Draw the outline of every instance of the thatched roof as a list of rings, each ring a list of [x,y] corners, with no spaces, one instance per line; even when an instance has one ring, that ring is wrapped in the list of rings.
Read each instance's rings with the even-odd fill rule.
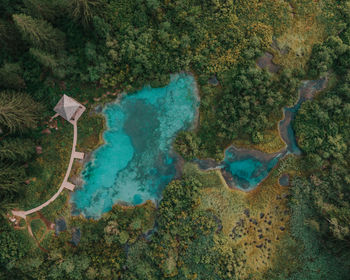
[[[76,112],[81,105],[81,104],[76,101],[72,98],[64,94],[63,96],[57,104],[54,109],[54,111],[68,121],[70,121],[75,112]]]

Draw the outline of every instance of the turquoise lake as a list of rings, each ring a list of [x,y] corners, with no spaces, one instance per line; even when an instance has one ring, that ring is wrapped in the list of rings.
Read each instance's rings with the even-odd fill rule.
[[[74,193],[71,200],[74,206],[73,214],[82,214],[86,217],[98,218],[104,213],[109,211],[115,203],[125,203],[129,205],[139,205],[147,200],[158,201],[161,197],[161,192],[168,183],[182,172],[178,158],[171,148],[178,131],[191,129],[196,121],[199,103],[195,80],[191,75],[180,74],[172,76],[169,85],[163,88],[152,88],[148,86],[133,94],[129,94],[114,103],[108,104],[103,111],[107,121],[107,129],[103,135],[105,143],[93,153],[92,158],[85,166],[82,175],[84,185]],[[304,81],[299,90],[299,100],[292,108],[284,107],[284,119],[279,122],[279,130],[286,147],[277,153],[269,154],[254,150],[244,149],[239,149],[232,145],[225,150],[225,157],[223,161],[218,163],[211,159],[194,160],[202,170],[219,169],[229,186],[238,188],[245,191],[252,190],[265,178],[283,156],[289,153],[300,155],[301,151],[297,144],[292,126],[294,118],[302,103],[313,98],[314,94],[325,87],[327,80],[321,79],[316,81]]]
[[[180,74],[172,76],[169,85],[163,88],[152,88],[148,86],[133,94],[126,95],[118,102],[107,105],[103,110],[107,123],[107,129],[103,135],[105,143],[93,153],[92,158],[85,166],[82,175],[84,182],[83,186],[74,193],[71,200],[74,205],[73,214],[82,214],[86,217],[98,218],[105,212],[109,211],[115,203],[121,202],[131,205],[141,204],[147,200],[155,201],[159,199],[164,188],[179,172],[178,160],[171,147],[176,134],[180,131],[190,129],[196,120],[199,102],[194,78],[190,75]]]

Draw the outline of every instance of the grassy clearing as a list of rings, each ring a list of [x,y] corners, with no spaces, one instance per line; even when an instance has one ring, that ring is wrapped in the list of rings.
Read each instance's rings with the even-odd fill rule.
[[[335,26],[336,20],[333,19],[336,17],[336,2],[332,0],[320,1],[305,0],[297,1],[290,1],[291,22],[288,24],[286,29],[276,39],[276,44],[279,51],[273,48],[268,49],[274,54],[274,63],[281,65],[289,69],[304,69],[309,58],[314,44],[322,42],[328,35],[335,34],[339,31],[340,27]]]
[[[47,229],[45,223],[40,219],[34,219],[30,221],[30,225],[32,229],[32,231],[34,235],[38,242],[40,242],[42,238],[43,238],[46,233]]]
[[[106,127],[105,119],[102,114],[95,113],[92,107],[87,113],[82,116],[79,122],[79,133],[77,145],[77,150],[85,153],[85,156],[97,149],[99,146],[103,144],[103,138],[102,133],[105,131]],[[79,160],[75,160],[72,169],[71,173],[70,178],[79,176],[83,168],[83,162]]]
[[[48,248],[50,243],[52,242],[52,238],[55,238],[54,232],[50,230],[48,231],[47,231],[45,235],[44,235],[40,241],[40,244],[43,248],[47,249]]]
[[[77,146],[77,150],[80,149],[87,153],[88,153],[96,149],[99,145],[103,143],[102,134],[106,127],[105,122],[105,118],[100,114],[95,113],[91,110],[82,115],[81,119],[79,120],[78,133],[79,133]]]
[[[234,146],[250,149],[258,150],[267,153],[275,153],[281,150],[285,147],[285,144],[280,135],[278,131],[277,125],[276,124],[276,128],[271,130],[266,130],[262,135],[263,140],[261,143],[257,144],[253,144],[250,139],[251,138],[240,138],[233,141]]]
[[[29,167],[31,177],[31,181],[27,188],[22,200],[19,204],[26,210],[30,209],[39,205],[46,201],[56,193],[64,177],[69,161],[73,136],[73,126],[67,122],[59,120],[58,123],[58,130],[51,130],[51,134],[43,135],[40,140],[43,152]]]
[[[297,171],[293,171],[295,159],[294,157],[288,157],[283,160],[276,169],[271,172],[268,178],[262,182],[258,188],[248,193],[238,190],[228,188],[221,174],[217,171],[203,172],[198,170],[196,166],[188,164],[185,167],[185,174],[190,174],[198,178],[203,184],[200,207],[204,210],[210,209],[221,221],[223,227],[220,233],[229,239],[228,245],[236,248],[243,257],[244,265],[241,266],[239,274],[242,275],[243,279],[247,279],[250,275],[254,275],[254,279],[264,279],[264,273],[270,269],[278,257],[277,252],[284,235],[288,233],[289,215],[287,203],[288,188],[278,185],[278,178],[282,173],[287,172],[292,176]]]
[[[68,217],[70,216],[70,211],[71,207],[69,203],[69,198],[70,196],[69,191],[63,191],[57,199],[41,210],[41,212],[45,218],[52,222],[57,218],[61,216]]]

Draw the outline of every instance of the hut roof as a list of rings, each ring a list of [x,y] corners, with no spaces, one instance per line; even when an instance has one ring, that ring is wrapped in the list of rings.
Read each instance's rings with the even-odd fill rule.
[[[64,94],[60,100],[55,107],[54,110],[57,113],[61,116],[69,122],[76,111],[82,105],[72,98]]]

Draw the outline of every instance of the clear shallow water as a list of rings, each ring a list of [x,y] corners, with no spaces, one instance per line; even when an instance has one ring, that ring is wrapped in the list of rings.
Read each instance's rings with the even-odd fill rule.
[[[73,215],[82,213],[87,217],[98,218],[101,214],[110,210],[116,202],[125,202],[132,205],[140,204],[148,200],[157,200],[160,196],[162,189],[176,176],[178,160],[171,150],[172,143],[178,131],[189,129],[194,123],[199,105],[194,78],[188,75],[182,74],[173,76],[169,85],[163,88],[156,88],[146,87],[134,94],[125,96],[119,103],[110,104],[102,111],[106,116],[108,128],[104,134],[105,144],[95,151],[91,161],[87,163],[82,174],[84,182],[83,187],[75,192],[72,197],[75,208]]]
[[[284,119],[279,122],[279,130],[282,138],[286,144],[286,148],[275,154],[267,154],[255,150],[239,149],[232,145],[225,150],[224,162],[218,163],[210,159],[208,160],[195,160],[200,168],[204,170],[216,169],[220,169],[222,174],[229,186],[238,188],[242,190],[247,191],[254,189],[261,181],[267,177],[272,168],[274,168],[281,158],[288,153],[300,155],[301,151],[297,144],[297,141],[292,126],[296,114],[301,107],[302,103],[313,98],[315,93],[323,89],[326,85],[327,80],[325,78],[313,81],[304,81],[299,89],[299,101],[292,107],[288,107],[284,108]],[[284,178],[281,182],[287,184]]]
[[[236,187],[247,191],[252,189],[258,185],[268,174],[271,170],[277,163],[284,153],[271,154],[272,155],[267,154],[257,151],[248,150],[244,149],[238,149],[231,145],[225,152],[225,158],[223,162],[223,174],[225,179]]]
[[[301,107],[302,103],[313,98],[315,93],[321,90],[326,86],[327,80],[324,78],[317,80],[304,81],[299,89],[299,99],[297,103],[292,107],[288,107],[284,108],[284,119],[280,121],[279,128],[281,136],[285,143],[286,143],[288,152],[292,153],[296,155],[301,155],[301,151],[298,146],[294,131],[292,127],[293,120],[295,119],[296,114]]]

